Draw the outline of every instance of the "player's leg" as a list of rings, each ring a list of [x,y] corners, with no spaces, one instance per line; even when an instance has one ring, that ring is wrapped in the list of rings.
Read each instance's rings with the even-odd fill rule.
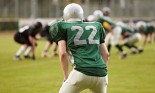
[[[57,56],[58,55],[57,50],[58,48],[57,43],[54,47],[53,52],[53,56]]]
[[[111,45],[110,42],[107,46],[107,48],[110,54],[111,49]]]
[[[94,87],[93,86],[91,90],[93,91],[91,92],[94,93],[107,93],[107,89],[108,81],[108,76],[104,76],[106,77],[95,77],[98,78],[96,83]]]
[[[67,80],[65,81],[60,89],[59,93],[80,93],[80,92],[88,87],[86,82],[84,81],[89,79],[87,79],[87,76],[80,72],[75,70],[73,70],[70,74]],[[92,83],[90,82],[89,81],[90,84],[89,85]]]
[[[140,54],[140,51],[138,47],[134,44],[125,43],[124,46],[126,46],[129,50],[130,48],[131,54],[136,54],[138,51]]]
[[[131,54],[136,54],[137,52],[138,47],[136,45],[135,47],[135,43],[139,41],[140,39],[140,38],[139,34],[134,34],[129,37],[125,38],[124,42],[123,40],[123,45],[127,47],[127,48],[131,50]]]
[[[152,41],[154,44],[155,40],[155,32],[153,32],[152,35]]]
[[[14,38],[15,42],[16,42],[22,45],[18,50],[15,55],[13,59],[16,60],[21,60],[20,55],[24,52],[27,47],[27,46],[24,41],[24,37],[23,37],[18,33],[17,32],[14,36]]]
[[[150,34],[148,34],[147,43],[151,43],[151,39],[152,35]]]
[[[111,33],[108,33],[105,38],[105,43],[107,46],[107,48],[110,54],[111,47],[111,43],[110,41],[111,35]]]
[[[139,33],[135,33],[135,34],[131,36],[128,42],[128,44],[129,44],[131,48],[130,47],[131,51],[131,54],[136,54],[137,52],[140,53],[143,51],[139,48],[138,47],[137,45],[136,47],[136,43],[140,41],[142,38],[141,34]]]
[[[127,52],[123,50],[123,45],[117,44],[115,46],[121,54],[120,59],[123,59],[127,57]]]
[[[80,93],[80,89],[79,91],[78,87],[75,87],[77,86],[70,83],[65,83],[65,81],[60,89],[59,93]]]
[[[118,50],[119,52],[123,52],[123,49],[121,45],[120,44],[116,44],[115,46]]]
[[[32,49],[32,45],[29,39],[27,38],[25,38],[24,41],[27,46],[26,50],[24,54],[24,58],[27,59],[34,59],[32,58],[34,57],[30,56],[30,52],[33,52],[31,51]],[[37,45],[37,43],[35,43],[35,48]]]
[[[53,42],[47,41],[47,42],[44,47],[44,49],[41,55],[43,57],[48,57],[48,55],[49,57],[48,52]]]
[[[24,52],[27,47],[27,45],[22,45],[18,50],[16,53],[14,58],[12,59],[17,60],[21,60],[21,59],[20,55]]]
[[[126,57],[127,57],[127,53],[123,50],[123,46],[119,44],[119,41],[121,36],[122,28],[120,26],[116,26],[113,30],[113,33],[111,39],[111,44],[116,47],[119,52],[121,53],[121,57],[120,58],[122,59]]]
[[[145,35],[144,34],[144,39],[142,47],[144,50],[145,45],[146,47],[148,35],[149,34]]]
[[[24,58],[31,58],[30,55],[29,55],[32,49],[32,47],[30,46],[28,46],[24,54]]]
[[[121,54],[120,58],[123,59],[127,57],[127,52],[123,50],[123,45],[117,44],[115,46],[117,49]]]

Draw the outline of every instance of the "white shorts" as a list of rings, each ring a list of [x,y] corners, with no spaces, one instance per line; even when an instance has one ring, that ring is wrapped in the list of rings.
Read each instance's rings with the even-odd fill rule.
[[[107,32],[105,39],[105,43],[106,45],[111,44],[111,37],[112,35],[110,31],[108,34]]]
[[[110,44],[114,46],[118,44],[121,36],[122,28],[120,26],[116,26],[113,30],[112,33],[109,33],[106,35],[105,42],[106,45]]]
[[[116,26],[113,30],[113,32],[111,38],[111,44],[114,46],[118,44],[121,36],[122,28],[120,26]]]
[[[93,93],[106,93],[107,89],[108,80],[108,76],[102,77],[89,76],[82,73],[78,71],[74,70],[73,69],[69,76],[67,80],[65,81],[60,89],[59,93],[79,93],[84,90],[86,89],[90,89]]]
[[[123,44],[127,44],[126,43],[131,45],[136,43],[136,42],[140,41],[142,37],[141,37],[140,33],[136,33],[131,36],[123,40]]]

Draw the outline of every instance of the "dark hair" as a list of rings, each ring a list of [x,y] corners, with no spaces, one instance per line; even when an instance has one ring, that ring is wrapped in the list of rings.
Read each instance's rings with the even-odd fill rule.
[[[42,23],[40,22],[36,22],[35,26],[36,24],[36,27],[42,27]]]

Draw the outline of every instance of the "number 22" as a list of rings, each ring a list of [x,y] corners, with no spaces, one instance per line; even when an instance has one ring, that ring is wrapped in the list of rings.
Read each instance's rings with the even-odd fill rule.
[[[80,40],[80,38],[82,35],[84,31],[82,27],[78,26],[72,26],[71,30],[74,31],[78,30],[78,31],[74,39],[74,44],[77,45],[87,44],[87,41],[85,40]],[[97,31],[96,27],[92,26],[87,26],[86,25],[85,30],[89,30],[93,29],[88,38],[88,43],[91,44],[99,44],[99,40],[94,40],[95,34],[96,36]]]

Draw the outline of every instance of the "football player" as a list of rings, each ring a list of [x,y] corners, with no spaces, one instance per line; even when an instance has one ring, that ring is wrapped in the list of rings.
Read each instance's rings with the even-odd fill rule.
[[[122,44],[122,46],[125,46],[131,50],[131,54],[141,53],[143,51],[135,45],[135,44],[141,40],[141,36],[140,33],[139,33],[133,29],[129,28],[126,24],[122,22],[118,22],[117,25],[118,28],[120,28],[120,30],[114,31],[118,33],[118,31],[121,37],[122,35],[122,41],[123,39]]]
[[[99,21],[103,26],[103,27],[105,30],[107,34],[105,38],[105,42],[107,46],[109,53],[111,49],[111,45],[115,46],[118,50],[118,51],[122,53],[121,54],[120,58],[122,59],[126,58],[127,54],[123,49],[120,44],[116,43],[113,42],[117,41],[114,39],[118,38],[117,39],[119,38],[117,34],[119,32],[115,29],[117,29],[116,26],[116,25],[111,19],[109,16],[110,10],[109,12],[107,8],[104,9],[103,7],[103,11],[97,10],[93,13],[98,23]]]
[[[155,28],[153,24],[151,23],[145,23],[144,21],[140,21],[136,23],[136,27],[139,33],[140,32],[144,37],[144,41],[141,47],[141,50],[143,50],[146,45],[148,39],[149,42],[151,42],[151,39],[154,32],[155,34]]]
[[[111,10],[109,7],[103,7],[102,11],[104,16],[110,19],[111,20],[110,16]]]
[[[112,29],[115,25],[114,22],[113,22],[105,17],[102,12],[103,11],[97,10],[95,11],[93,12],[95,13],[93,13],[95,17],[97,22],[100,22],[103,26],[103,27],[105,30],[107,34],[106,37],[106,41],[105,41],[108,46],[108,50],[110,53],[111,46],[109,42],[111,36],[112,30]]]
[[[49,56],[48,52],[50,48],[53,44],[53,40],[51,39],[50,38],[49,33],[50,25],[56,22],[58,20],[54,21],[56,20],[52,21],[45,25],[43,29],[40,34],[41,36],[46,38],[47,40],[46,45],[45,43],[44,49],[41,55],[43,57],[49,57]],[[53,55],[53,56],[57,56],[58,55],[57,50],[57,45],[55,45],[54,48],[53,53],[52,51]]]
[[[13,59],[16,60],[21,60],[20,54],[21,55],[25,50],[24,57],[25,58],[29,58],[35,60],[35,49],[37,45],[36,41],[37,39],[36,37],[39,32],[40,34],[40,32],[42,29],[42,23],[40,21],[36,21],[35,23],[31,25],[27,25],[19,29],[19,31],[15,33],[14,38],[15,42],[19,43],[20,45],[21,43],[21,46],[17,52],[16,53],[16,54]],[[32,50],[32,56],[29,55],[29,54]]]
[[[106,65],[108,61],[108,51],[104,42],[105,38],[105,32],[101,24],[97,22],[83,22],[83,18],[84,14],[82,7],[78,4],[72,3],[73,4],[68,4],[64,9],[63,13],[63,17],[65,21],[55,23],[55,24],[51,25],[50,32],[51,38],[58,44],[59,52],[59,56],[64,76],[64,82],[61,88],[60,89],[59,93],[79,93],[84,90],[86,89],[90,89],[93,93],[106,93],[108,81],[107,80],[107,67]],[[68,68],[68,59],[67,55],[70,55],[70,58],[73,65],[73,69],[69,75]]]

